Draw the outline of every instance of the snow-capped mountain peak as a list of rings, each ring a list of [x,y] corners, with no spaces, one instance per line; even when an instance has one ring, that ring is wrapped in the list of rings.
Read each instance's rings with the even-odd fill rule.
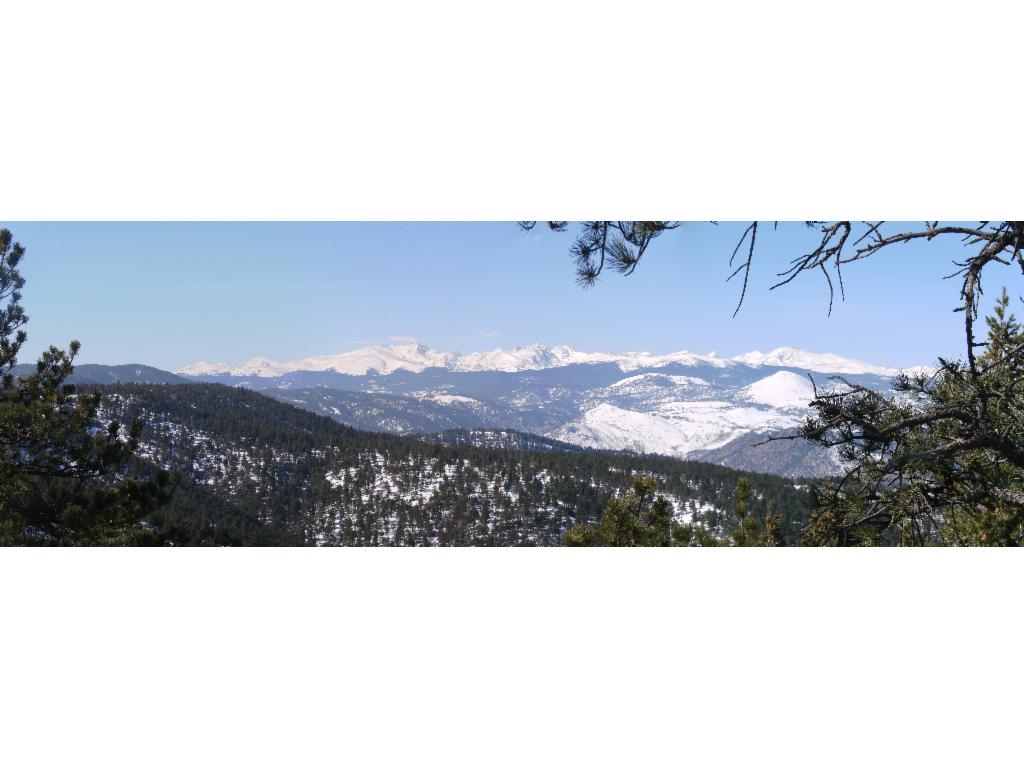
[[[232,366],[224,363],[215,363],[199,362],[184,367],[178,373],[187,376],[205,376],[227,374],[241,376],[274,377],[282,375],[293,370],[286,364],[281,364],[264,357],[255,357],[241,364]]]
[[[375,345],[340,354],[311,357],[292,362],[278,362],[262,357],[253,358],[239,365],[219,363],[196,363],[182,368],[179,373],[193,377],[211,376],[274,377],[298,371],[327,372],[360,376],[372,373],[387,375],[400,370],[416,373],[435,368],[456,372],[517,372],[536,371],[575,365],[615,365],[623,372],[663,368],[674,365],[687,367],[708,366],[721,369],[736,365],[789,368],[823,373],[893,375],[897,370],[874,365],[828,353],[820,354],[789,347],[781,347],[768,353],[752,352],[726,360],[713,353],[702,355],[684,351],[659,355],[646,352],[583,352],[564,345],[549,347],[538,344],[466,354],[440,352],[418,343],[397,345]]]
[[[437,352],[421,344],[412,343],[401,345],[376,345],[340,354],[311,357],[292,362],[279,363],[263,358],[256,358],[235,366],[219,363],[196,363],[181,369],[180,373],[189,376],[202,376],[219,375],[272,377],[298,371],[322,372],[327,371],[353,375],[365,375],[373,371],[386,375],[401,369],[417,373],[429,368],[451,368],[455,355]]]
[[[742,399],[780,409],[806,409],[815,396],[813,384],[808,378],[789,371],[779,371],[744,388],[741,392]]]
[[[756,351],[733,357],[732,361],[757,367],[764,366],[796,368],[815,372],[849,374],[872,374],[886,376],[891,376],[897,373],[896,369],[879,366],[829,353],[813,353],[793,347],[784,346],[766,353]]]
[[[411,343],[402,345],[380,345],[363,348],[347,353],[309,358],[290,365],[292,370],[331,371],[344,374],[363,375],[375,371],[381,374],[389,374],[401,369],[417,373],[430,368],[450,368],[454,355],[438,352],[422,344]]]

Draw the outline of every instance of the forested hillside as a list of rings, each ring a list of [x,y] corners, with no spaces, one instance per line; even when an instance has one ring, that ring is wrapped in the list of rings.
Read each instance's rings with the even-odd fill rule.
[[[143,465],[171,470],[182,477],[173,502],[153,517],[152,524],[190,531],[193,543],[300,543],[314,545],[558,545],[569,526],[598,519],[606,502],[628,487],[635,473],[651,473],[680,521],[694,521],[718,532],[729,516],[739,472],[715,465],[664,458],[615,455],[598,452],[522,451],[471,445],[451,446],[354,429],[247,390],[216,385],[117,385],[103,387],[103,418],[144,422],[138,459]],[[782,514],[784,537],[793,540],[808,514],[809,494],[793,481],[768,475],[750,475],[753,512]]]

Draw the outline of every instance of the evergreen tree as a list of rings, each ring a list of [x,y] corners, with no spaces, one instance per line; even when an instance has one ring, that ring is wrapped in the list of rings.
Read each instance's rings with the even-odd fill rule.
[[[806,531],[805,542],[818,545],[935,544],[982,545],[1019,545],[1024,542],[1024,333],[1010,310],[1005,289],[988,321],[988,340],[974,365],[944,361],[934,374],[902,375],[893,382],[898,395],[887,398],[863,388],[848,385],[836,391],[820,395],[814,402],[816,413],[803,429],[806,436],[836,449],[851,468],[841,481],[824,484],[816,493],[817,510]]]
[[[656,497],[657,482],[647,474],[636,477],[629,492],[616,496],[606,505],[600,523],[576,525],[565,534],[564,542],[566,546],[650,547],[663,547],[682,543],[682,537],[672,530],[672,507],[664,497]]]
[[[771,513],[769,508],[763,521],[751,512],[751,504],[752,494],[750,482],[747,478],[741,477],[737,482],[733,509],[735,518],[735,526],[732,535],[734,545],[740,547],[751,547],[774,546],[781,544],[779,533],[780,520],[778,516]]]
[[[142,424],[135,423],[126,429],[116,421],[97,428],[98,394],[79,394],[66,382],[80,347],[76,340],[66,352],[53,346],[43,353],[31,374],[17,377],[13,372],[19,353],[27,338],[25,329],[28,319],[20,303],[24,280],[18,269],[26,251],[7,229],[0,229],[0,544],[123,544],[153,542],[159,537],[139,523],[168,498],[171,484],[168,473],[160,473],[151,480],[140,482],[123,475],[136,448]]]

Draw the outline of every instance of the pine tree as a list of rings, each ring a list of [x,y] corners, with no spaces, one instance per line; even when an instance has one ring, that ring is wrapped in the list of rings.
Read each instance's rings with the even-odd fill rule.
[[[827,484],[816,492],[818,510],[807,527],[805,542],[818,545],[939,544],[1020,546],[1024,541],[1024,333],[1010,310],[1005,289],[988,323],[988,339],[973,366],[943,361],[935,374],[902,375],[893,382],[898,395],[889,399],[854,386],[816,399],[814,406],[817,413],[804,428],[805,435],[837,450],[851,468],[840,483]]]
[[[129,544],[155,541],[160,537],[139,523],[168,498],[172,482],[167,473],[159,473],[154,479],[141,482],[123,475],[136,449],[142,425],[136,422],[126,429],[116,420],[100,428],[97,418],[101,397],[96,393],[78,393],[67,381],[80,346],[74,340],[67,351],[52,347],[42,354],[29,376],[16,376],[14,370],[20,350],[28,338],[25,329],[28,319],[20,303],[24,281],[18,268],[26,252],[7,229],[0,229],[0,544]]]
[[[615,497],[605,507],[601,520],[597,525],[588,524],[576,525],[565,534],[564,541],[565,546],[660,547],[682,544],[686,534],[677,534],[672,525],[672,507],[664,497],[656,497],[657,483],[651,476],[641,475],[636,477],[629,492]]]
[[[778,546],[781,542],[779,531],[781,521],[778,515],[772,514],[769,506],[763,522],[751,512],[752,489],[748,479],[742,476],[737,482],[733,510],[735,518],[735,526],[732,536],[734,545],[740,547],[753,547]]]

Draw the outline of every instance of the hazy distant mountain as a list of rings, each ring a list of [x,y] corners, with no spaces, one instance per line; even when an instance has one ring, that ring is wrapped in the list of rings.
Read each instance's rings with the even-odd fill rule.
[[[197,381],[221,383],[264,391],[275,397],[360,428],[404,434],[461,429],[511,430],[593,449],[659,454],[681,458],[703,456],[740,468],[795,475],[835,473],[840,468],[832,456],[811,445],[793,442],[756,450],[751,448],[752,437],[796,429],[807,416],[815,385],[826,388],[832,375],[884,391],[897,370],[846,358],[785,347],[767,353],[753,352],[730,359],[684,352],[659,355],[644,353],[580,352],[564,346],[550,348],[537,345],[465,355],[441,352],[416,344],[374,347],[285,364],[259,358],[237,366],[197,363],[180,372]]]
[[[126,383],[170,384],[185,383],[189,380],[178,375],[149,366],[137,364],[113,365],[82,364],[75,366],[73,374],[69,378],[69,383],[83,385]],[[22,364],[14,367],[15,376],[27,376],[36,370],[35,365]]]

